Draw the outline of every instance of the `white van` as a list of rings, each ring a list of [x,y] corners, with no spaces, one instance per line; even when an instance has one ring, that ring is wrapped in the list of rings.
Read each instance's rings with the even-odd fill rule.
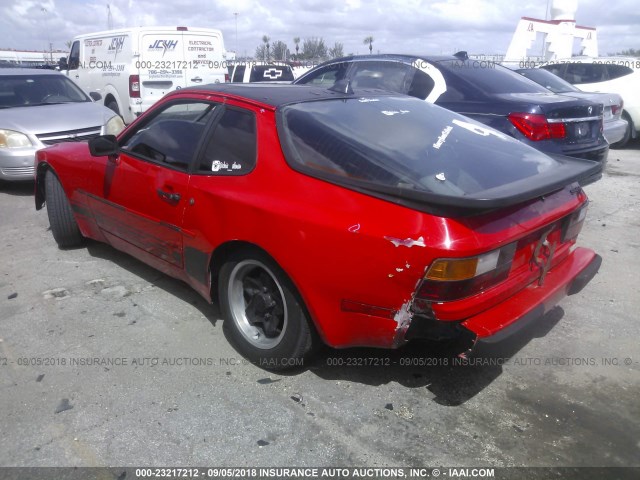
[[[100,92],[104,104],[121,115],[127,124],[133,120],[170,91],[194,85],[225,82],[227,78],[223,38],[220,30],[182,27],[136,27],[88,34],[77,36],[73,41],[68,59],[61,61],[61,70],[87,91]]]

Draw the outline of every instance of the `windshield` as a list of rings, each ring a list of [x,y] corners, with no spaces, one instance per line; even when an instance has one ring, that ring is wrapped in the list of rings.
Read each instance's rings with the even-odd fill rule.
[[[537,83],[555,93],[579,92],[580,90],[551,72],[540,69],[522,69],[516,71],[521,75]]]
[[[447,83],[460,90],[478,89],[485,94],[537,93],[544,93],[549,94],[548,90],[539,85],[508,69],[492,62],[449,60],[436,63],[440,68]],[[458,86],[459,82],[464,82],[466,86]]]
[[[87,102],[91,101],[83,91],[69,79],[61,74],[41,75],[24,75],[0,76],[0,108],[18,107],[65,103]]]
[[[489,191],[498,191],[506,185],[521,185],[515,189],[521,191],[540,186],[540,181],[549,183],[560,170],[563,161],[552,158],[498,131],[491,129],[460,115],[411,97],[383,96],[347,99],[316,101],[284,106],[279,111],[279,129],[287,161],[294,169],[338,183],[383,191],[398,196],[418,197],[425,193],[430,199],[442,195],[459,199],[490,198]]]

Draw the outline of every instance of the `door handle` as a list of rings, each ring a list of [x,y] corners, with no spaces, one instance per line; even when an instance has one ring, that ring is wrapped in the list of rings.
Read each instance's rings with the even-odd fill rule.
[[[160,197],[164,199],[168,200],[172,202],[177,202],[180,200],[181,196],[180,194],[176,193],[167,192],[160,189],[158,189],[157,192]]]
[[[202,78],[198,77],[195,77],[190,80],[193,82],[198,83],[202,82]]]

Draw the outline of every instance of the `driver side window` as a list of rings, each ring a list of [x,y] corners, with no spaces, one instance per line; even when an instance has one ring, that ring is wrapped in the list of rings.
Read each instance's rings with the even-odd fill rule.
[[[217,109],[219,105],[205,102],[183,102],[171,104],[161,111],[123,142],[121,146],[122,150],[134,156],[157,163],[163,164],[171,168],[187,171],[196,151],[206,125],[208,121]]]

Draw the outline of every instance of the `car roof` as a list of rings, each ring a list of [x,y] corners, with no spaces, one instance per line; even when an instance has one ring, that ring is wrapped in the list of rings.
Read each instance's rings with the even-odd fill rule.
[[[23,68],[2,68],[0,71],[0,75],[12,76],[19,75],[29,76],[40,75],[64,75],[59,72],[55,70],[47,69]]]
[[[344,93],[333,90],[321,88],[317,86],[284,84],[262,83],[221,83],[190,87],[174,91],[171,95],[178,95],[184,92],[190,92],[215,93],[232,96],[242,99],[246,99],[275,108],[283,105],[328,99],[357,98],[364,96],[400,96],[396,93],[377,89],[353,89],[353,93]]]
[[[369,55],[353,55],[337,58],[322,63],[317,66],[329,65],[342,62],[363,61],[377,60],[390,61],[396,61],[406,63],[411,63],[417,59],[421,59],[431,62],[449,61],[453,60],[462,61],[463,59],[450,55],[430,55],[408,54],[371,54]]]

